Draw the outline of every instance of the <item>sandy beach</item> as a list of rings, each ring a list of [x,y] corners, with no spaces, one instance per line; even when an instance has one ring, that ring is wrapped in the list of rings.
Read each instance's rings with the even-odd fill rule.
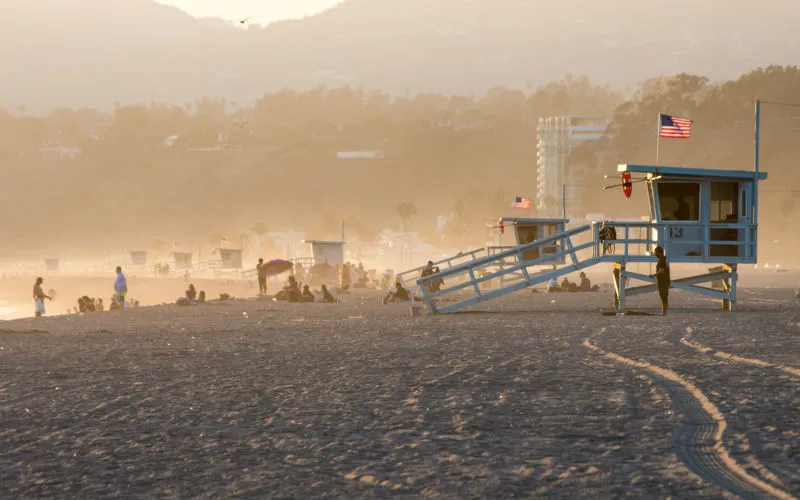
[[[675,311],[667,317],[648,316],[604,317],[597,312],[612,300],[609,293],[573,294],[520,293],[483,305],[479,312],[412,318],[407,305],[381,305],[379,291],[346,295],[342,304],[289,304],[255,299],[195,307],[159,306],[103,313],[0,322],[0,497],[94,497],[98,496],[199,497],[241,496],[274,498],[419,496],[471,498],[533,496],[562,498],[603,497],[751,497],[800,495],[800,403],[800,305],[789,288],[742,288],[738,313]],[[675,308],[699,308],[697,298],[674,293]],[[656,308],[655,297],[637,298],[637,307]]]

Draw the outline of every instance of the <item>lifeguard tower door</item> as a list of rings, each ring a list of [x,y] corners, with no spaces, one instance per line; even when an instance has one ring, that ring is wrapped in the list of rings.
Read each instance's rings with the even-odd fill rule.
[[[516,227],[517,240],[518,245],[522,245],[530,243],[539,239],[539,227],[533,224],[529,225],[523,225],[521,224]],[[539,247],[522,252],[523,258],[526,261],[531,261],[539,258]]]
[[[524,220],[516,220],[514,225],[517,241],[517,245],[523,245],[531,243],[537,240],[551,237],[565,230],[565,221],[522,219]],[[552,244],[535,247],[522,252],[523,258],[526,261],[536,260],[544,256],[558,254],[558,242],[553,242]]]
[[[749,235],[743,233],[754,230],[749,227],[753,208],[749,205],[752,182],[742,182],[721,180],[710,182],[708,189],[710,204],[708,217],[709,223],[709,257],[735,257],[745,259],[751,256],[754,248],[749,242],[755,239],[753,234]],[[730,226],[734,224],[740,225],[738,229]]]

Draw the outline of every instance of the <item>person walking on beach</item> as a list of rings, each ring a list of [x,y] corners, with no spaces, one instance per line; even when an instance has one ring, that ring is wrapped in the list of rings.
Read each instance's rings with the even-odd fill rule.
[[[666,315],[668,307],[668,300],[669,290],[671,283],[670,268],[666,258],[664,249],[660,246],[658,246],[654,249],[654,253],[658,260],[655,274],[650,276],[652,278],[656,278],[658,291],[662,305],[662,315]]]
[[[124,308],[125,304],[125,298],[128,291],[126,278],[122,272],[122,268],[120,266],[116,266],[116,278],[114,283],[115,297],[116,302],[120,308]]]
[[[264,262],[263,258],[259,258],[257,268],[259,288],[259,296],[266,296],[267,292],[267,267]]]
[[[38,277],[33,288],[33,296],[35,303],[35,317],[40,317],[45,314],[46,310],[45,311],[44,301],[45,299],[52,300],[52,298],[44,293],[42,286],[43,282],[43,277]]]

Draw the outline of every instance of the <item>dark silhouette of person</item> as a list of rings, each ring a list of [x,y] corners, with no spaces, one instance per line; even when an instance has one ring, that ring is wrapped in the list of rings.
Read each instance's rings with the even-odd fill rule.
[[[399,281],[395,283],[395,290],[388,293],[383,302],[386,304],[390,302],[394,303],[400,301],[404,301],[409,302],[411,299],[409,290],[403,287]]]
[[[669,290],[671,283],[670,268],[666,258],[664,249],[660,246],[658,246],[654,249],[654,253],[658,260],[656,268],[656,274],[649,276],[656,279],[659,296],[662,304],[662,315],[666,315],[668,308],[668,300]]]
[[[438,267],[435,267],[433,261],[428,261],[426,265],[421,272],[421,277],[424,278],[433,275],[441,271]],[[436,293],[440,290],[442,285],[444,284],[444,280],[440,278],[426,283],[426,288],[429,293]]]
[[[186,292],[186,298],[190,301],[195,301],[195,300],[197,296],[197,292],[194,285],[190,284],[188,289]]]
[[[259,258],[257,267],[259,288],[259,295],[264,297],[267,293],[267,269],[265,264],[263,258]]]
[[[302,293],[300,300],[300,302],[309,303],[313,303],[316,299],[312,292],[311,292],[309,287],[308,285],[304,285]]]
[[[592,290],[592,286],[590,281],[584,272],[580,272],[580,281],[579,288],[581,292],[588,292]]]
[[[677,198],[677,208],[675,212],[675,216],[676,220],[683,221],[690,220],[691,214],[690,206],[686,201],[683,196],[679,195]]]
[[[323,302],[326,303],[336,303],[338,302],[328,290],[326,285],[324,283],[322,286],[321,284],[321,289],[323,296]]]

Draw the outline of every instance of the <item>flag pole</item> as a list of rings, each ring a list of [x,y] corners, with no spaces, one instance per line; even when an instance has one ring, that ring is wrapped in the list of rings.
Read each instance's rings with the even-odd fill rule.
[[[657,137],[656,158],[656,166],[660,165],[659,164],[660,142],[661,117],[661,116],[660,112],[657,119]]]
[[[752,224],[757,226],[758,220],[758,192],[760,161],[760,127],[761,105],[760,99],[756,96],[755,105],[755,115],[754,120],[755,124],[754,137],[754,173],[753,196],[753,205]]]

